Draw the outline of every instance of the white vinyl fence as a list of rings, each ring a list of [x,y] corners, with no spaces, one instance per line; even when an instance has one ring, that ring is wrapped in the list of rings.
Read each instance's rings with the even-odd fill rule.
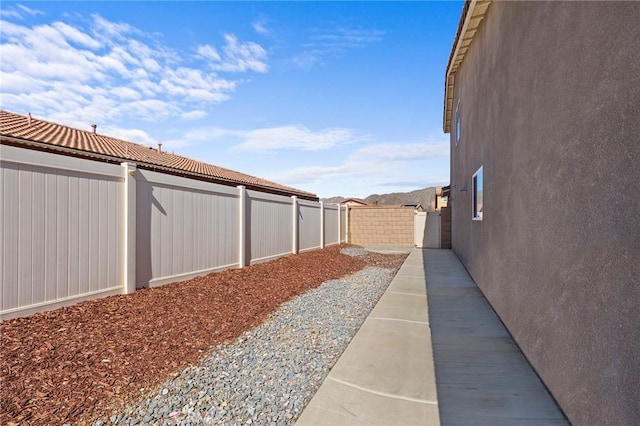
[[[255,191],[221,185],[140,169],[129,163],[117,165],[42,152],[0,144],[0,238],[2,245],[0,256],[0,319],[8,319],[50,309],[84,300],[182,280],[210,272],[239,267],[345,241],[347,224],[346,208]]]
[[[317,226],[321,221],[321,209],[319,204],[305,200],[299,200],[297,205],[299,205],[297,218],[298,222],[299,241],[298,250],[301,252],[321,247],[322,234],[317,232],[318,228]]]

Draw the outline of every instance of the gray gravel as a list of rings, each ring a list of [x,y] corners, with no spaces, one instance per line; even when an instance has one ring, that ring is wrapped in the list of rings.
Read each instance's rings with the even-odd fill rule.
[[[353,257],[363,256],[369,253],[364,248],[354,247],[347,247],[340,250],[340,253],[346,255]]]
[[[393,277],[389,270],[375,267],[368,267],[345,279],[329,281],[284,304],[263,324],[243,334],[237,340],[215,347],[199,365],[186,368],[151,393],[144,393],[145,397],[119,414],[95,423],[94,426],[105,424],[158,424],[167,425],[234,424],[286,425],[293,424],[390,283]],[[348,248],[354,253],[359,249]]]

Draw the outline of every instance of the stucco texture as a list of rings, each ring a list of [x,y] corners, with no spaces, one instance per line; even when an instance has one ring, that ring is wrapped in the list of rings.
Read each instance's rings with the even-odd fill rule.
[[[457,146],[451,133],[452,240],[455,251],[570,420],[575,425],[640,425],[640,2],[492,2],[455,78],[454,104],[460,99],[461,139]],[[471,221],[471,177],[480,166],[484,167],[484,220]]]

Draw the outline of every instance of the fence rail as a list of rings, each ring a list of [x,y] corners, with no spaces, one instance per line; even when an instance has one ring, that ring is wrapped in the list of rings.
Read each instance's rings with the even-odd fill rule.
[[[214,271],[245,266],[285,255],[314,249],[346,241],[348,222],[346,208],[249,190],[241,186],[237,188],[139,169],[128,163],[116,165],[8,146],[0,144],[0,201],[0,239],[3,243],[0,258],[1,320],[21,316],[88,299],[112,294],[133,292],[138,288],[161,285]]]

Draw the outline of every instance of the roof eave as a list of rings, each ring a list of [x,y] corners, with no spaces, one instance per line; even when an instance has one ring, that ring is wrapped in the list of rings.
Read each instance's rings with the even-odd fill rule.
[[[455,75],[463,61],[465,55],[468,50],[480,24],[492,0],[467,0],[463,8],[457,32],[450,56],[446,71],[445,80],[445,97],[443,119],[443,127],[444,133],[450,133],[452,113],[453,109],[453,98]]]
[[[115,164],[125,162],[135,163],[137,167],[144,169],[155,170],[159,170],[170,174],[198,179],[230,186],[244,185],[249,189],[261,190],[270,193],[280,195],[295,195],[300,198],[312,201],[318,201],[317,195],[300,191],[287,191],[254,183],[247,183],[221,177],[203,174],[138,160],[127,159],[104,154],[37,141],[8,135],[0,133],[0,142],[18,146],[27,147],[33,149],[59,153],[59,154],[85,158],[97,161],[106,161]]]

